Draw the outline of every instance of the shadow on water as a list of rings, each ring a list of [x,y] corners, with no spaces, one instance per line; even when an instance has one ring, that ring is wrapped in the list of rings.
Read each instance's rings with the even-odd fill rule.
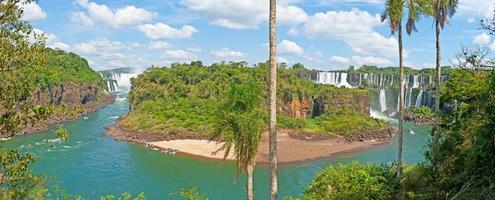
[[[22,152],[30,152],[38,156],[38,161],[32,166],[35,173],[49,175],[60,181],[59,185],[70,193],[83,195],[91,200],[105,194],[119,194],[123,192],[139,193],[144,192],[149,199],[178,198],[177,193],[180,189],[195,186],[208,195],[212,199],[239,199],[245,197],[244,176],[237,177],[232,163],[198,159],[187,157],[173,156],[146,149],[140,146],[123,142],[118,142],[110,138],[102,136],[106,126],[114,123],[117,117],[126,114],[129,106],[126,94],[118,94],[116,101],[104,108],[87,116],[65,124],[66,128],[71,132],[71,139],[66,142],[58,141],[53,131],[15,138],[5,143],[6,148],[17,148]],[[327,166],[342,162],[348,163],[354,160],[367,163],[390,163],[396,158],[396,137],[390,143],[360,152],[351,153],[314,161],[280,166],[279,177],[280,196],[299,196],[303,188],[311,181],[315,174]],[[407,124],[406,130],[413,129],[415,134],[405,133],[404,159],[408,163],[423,161],[423,152],[431,127],[412,124]],[[268,166],[262,165],[256,167],[255,174],[255,193],[259,196],[268,196],[269,191],[268,172]]]

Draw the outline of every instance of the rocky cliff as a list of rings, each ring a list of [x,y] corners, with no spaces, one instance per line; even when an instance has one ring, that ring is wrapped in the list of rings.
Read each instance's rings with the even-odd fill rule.
[[[39,88],[31,92],[32,95],[29,97],[28,102],[35,107],[42,108],[45,115],[37,119],[32,123],[27,124],[13,135],[20,135],[29,134],[45,130],[56,124],[66,121],[71,120],[94,111],[103,107],[113,101],[113,97],[100,86],[96,84],[68,83],[63,83],[44,88]]]
[[[364,90],[356,89],[332,88],[324,87],[311,97],[296,98],[288,101],[281,99],[281,104],[279,107],[279,112],[290,117],[300,119],[306,119],[319,116],[333,110],[346,110],[363,114],[367,116],[369,115],[370,105],[370,97],[368,91]]]

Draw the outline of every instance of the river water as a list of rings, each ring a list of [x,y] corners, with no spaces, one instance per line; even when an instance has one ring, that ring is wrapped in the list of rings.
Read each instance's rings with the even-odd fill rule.
[[[17,148],[24,153],[29,152],[35,154],[39,159],[32,165],[34,173],[51,176],[54,182],[69,193],[81,195],[89,199],[99,199],[100,195],[128,192],[135,194],[144,192],[149,199],[180,199],[177,192],[182,188],[197,187],[212,199],[245,199],[244,176],[236,177],[234,166],[231,162],[213,161],[181,156],[172,156],[144,148],[138,145],[115,141],[111,138],[102,136],[106,125],[114,123],[117,117],[127,113],[129,105],[125,94],[119,94],[115,102],[98,111],[64,124],[71,134],[71,138],[68,142],[53,141],[56,137],[54,131],[49,131],[33,135],[17,137],[3,144],[6,148]],[[315,161],[288,165],[280,165],[279,170],[279,197],[292,196],[299,196],[302,190],[312,179],[316,173],[329,165],[341,162],[346,163],[356,160],[367,163],[391,163],[396,156],[396,137],[390,143],[367,150]],[[426,143],[431,127],[408,124],[406,130],[413,130],[416,134],[405,133],[404,158],[406,163],[412,163],[424,160],[423,155]],[[268,166],[258,165],[255,170],[255,198],[260,199],[268,199],[269,185]]]

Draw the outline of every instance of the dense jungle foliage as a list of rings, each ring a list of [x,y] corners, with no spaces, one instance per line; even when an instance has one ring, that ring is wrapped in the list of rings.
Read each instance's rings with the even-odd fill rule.
[[[394,177],[394,167],[361,164],[357,163],[346,165],[331,166],[317,175],[313,181],[304,191],[302,199],[346,199],[344,195],[350,195],[359,199],[397,199],[402,196],[408,199],[492,199],[495,194],[495,78],[495,72],[483,70],[472,70],[456,68],[451,74],[451,78],[447,81],[442,93],[442,102],[456,105],[452,110],[441,117],[440,124],[438,131],[440,138],[429,142],[426,152],[426,162],[405,167],[403,177],[399,180]]]
[[[217,63],[210,66],[204,66],[199,61],[188,64],[175,64],[168,68],[152,68],[132,80],[132,87],[130,92],[131,112],[121,120],[121,124],[127,129],[144,131],[157,134],[168,133],[196,132],[202,134],[209,134],[215,121],[214,117],[220,104],[226,97],[226,93],[230,87],[246,82],[250,78],[254,78],[259,85],[261,91],[258,95],[261,100],[259,104],[262,111],[259,118],[267,119],[267,93],[268,89],[267,76],[267,67],[265,62],[250,68],[243,63]],[[279,68],[278,93],[279,107],[288,107],[292,101],[307,103],[304,108],[295,108],[309,113],[309,119],[296,118],[281,111],[278,119],[280,128],[297,128],[309,133],[340,134],[351,134],[360,130],[379,130],[388,126],[385,122],[373,119],[360,111],[360,104],[368,104],[368,90],[337,88],[332,86],[318,85],[307,79],[309,71],[303,67]],[[349,103],[341,103],[340,107],[332,108],[327,108],[325,114],[312,118],[310,114],[312,101],[317,97],[322,95],[326,96],[330,99],[342,99]],[[364,97],[360,103],[352,100],[357,97]]]

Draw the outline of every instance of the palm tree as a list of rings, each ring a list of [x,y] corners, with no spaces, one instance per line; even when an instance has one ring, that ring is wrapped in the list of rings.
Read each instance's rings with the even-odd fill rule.
[[[458,0],[432,0],[424,2],[422,8],[422,12],[434,19],[435,23],[436,47],[436,73],[435,108],[434,107],[437,117],[440,113],[440,92],[442,83],[441,76],[441,56],[440,33],[441,31],[448,22],[449,18],[454,15],[458,4]],[[432,164],[434,171],[436,168],[436,155],[438,144],[437,144],[440,136],[438,129],[438,124],[437,122],[433,132],[432,146],[433,144],[433,153]]]
[[[247,174],[247,181],[246,186],[247,196],[249,200],[253,200],[254,196],[253,187],[253,174],[255,163],[254,159],[258,148],[261,134],[264,128],[265,123],[262,117],[262,111],[258,108],[260,89],[256,79],[251,79],[243,84],[231,87],[229,91],[227,99],[218,110],[217,115],[217,121],[215,130],[211,136],[210,140],[217,139],[224,143],[217,151],[225,150],[224,159],[233,152],[236,163],[236,171],[238,175],[245,170]]]
[[[277,176],[278,171],[277,162],[277,141],[276,118],[276,88],[277,82],[276,49],[276,0],[270,0],[269,19],[269,81],[269,152],[270,174],[270,200],[277,200],[278,189]]]
[[[412,0],[387,0],[385,6],[385,10],[382,16],[382,22],[388,19],[388,21],[392,34],[398,34],[399,60],[399,76],[400,84],[399,91],[400,95],[399,100],[399,138],[398,145],[397,168],[397,176],[400,177],[402,172],[402,155],[403,143],[404,121],[404,95],[405,90],[403,58],[403,46],[402,27],[403,11],[405,6],[407,6],[409,12],[406,27],[407,34],[411,34],[415,29],[416,15],[417,15],[415,2]]]

